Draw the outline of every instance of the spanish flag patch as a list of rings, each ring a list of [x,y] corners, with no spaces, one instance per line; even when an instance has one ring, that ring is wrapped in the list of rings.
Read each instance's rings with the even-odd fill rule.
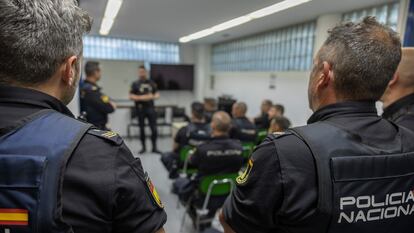
[[[0,209],[0,226],[28,226],[29,222],[29,215],[28,210],[22,209]]]
[[[155,187],[148,175],[147,173],[146,175],[146,179],[145,177],[146,183],[152,198],[154,202],[159,208],[163,209],[164,207],[164,206]]]

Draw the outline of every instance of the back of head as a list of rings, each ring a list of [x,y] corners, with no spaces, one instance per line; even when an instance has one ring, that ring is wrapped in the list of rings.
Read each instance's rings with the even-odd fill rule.
[[[202,120],[204,117],[204,105],[200,102],[193,102],[191,106],[192,111],[192,115],[195,119],[200,120]]]
[[[205,111],[212,112],[216,110],[217,108],[217,103],[216,99],[212,98],[206,98],[205,97],[204,102]]]
[[[281,114],[279,115],[284,115],[285,109],[283,105],[279,104],[275,104],[274,106],[276,110]]]
[[[402,49],[402,56],[401,61],[398,67],[398,71],[400,82],[401,80],[401,85],[404,85],[404,87],[413,89],[414,92],[414,47],[408,47]]]
[[[291,127],[291,122],[286,117],[282,116],[277,116],[273,118],[272,117],[270,125],[271,129],[273,129],[277,128],[279,129],[274,132],[281,132],[285,131]]]
[[[267,99],[266,99],[262,101],[261,108],[262,113],[267,113],[267,112],[273,104],[271,100]]]
[[[88,61],[85,65],[85,73],[87,77],[93,76],[95,73],[96,72],[100,70],[99,63],[100,62],[92,61]]]
[[[219,111],[213,114],[211,125],[213,130],[219,132],[223,134],[227,134],[230,130],[231,126],[231,118],[229,114],[223,111]]]
[[[330,30],[328,38],[319,52],[316,58],[321,62],[326,61],[333,67],[334,85],[336,93],[338,99],[347,100],[378,100],[381,96],[396,70],[401,58],[401,44],[398,34],[388,27],[379,23],[372,17],[367,17],[357,24],[351,22],[340,25]]]
[[[247,104],[243,102],[238,102],[234,104],[233,107],[232,111],[233,117],[245,117],[246,114],[248,109],[247,106]]]
[[[78,7],[75,0],[1,0],[0,5],[0,83],[26,86],[27,85],[31,86],[45,82],[54,74],[65,59],[71,56],[81,56],[83,47],[82,44],[82,38],[83,34],[89,31],[91,26],[91,19],[87,13]],[[78,69],[80,69],[78,61]]]

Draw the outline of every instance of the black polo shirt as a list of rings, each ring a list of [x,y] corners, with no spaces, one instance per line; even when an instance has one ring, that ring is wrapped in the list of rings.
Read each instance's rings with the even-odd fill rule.
[[[153,81],[148,79],[142,80],[140,79],[132,83],[130,93],[132,94],[139,95],[154,94],[158,92],[157,84]],[[136,107],[139,108],[145,108],[145,109],[154,107],[154,102],[155,101],[152,100],[148,101],[135,101]]]
[[[143,181],[145,175],[140,160],[135,158],[119,136],[108,139],[100,136],[94,131],[86,134],[72,155],[68,163],[63,183],[63,217],[65,222],[72,226],[74,232],[94,233],[155,232],[161,228],[166,221],[166,214],[162,208],[158,207],[152,198],[147,186]],[[53,109],[68,116],[73,117],[69,109],[58,100],[44,93],[29,89],[6,86],[0,86],[0,136],[10,131],[9,127],[25,117],[43,109]]]
[[[414,93],[409,95],[408,95],[396,101],[389,106],[385,109],[384,110],[383,116],[384,118],[394,122],[397,124],[407,128],[413,131],[414,131]]]
[[[227,200],[223,208],[223,212],[227,223],[238,233],[259,233],[282,232],[286,226],[291,229],[296,229],[291,232],[320,233],[317,222],[308,222],[316,210],[318,194],[317,187],[317,177],[314,159],[309,149],[302,140],[293,134],[273,135],[269,137],[256,149],[251,158],[252,164],[246,179],[238,183],[236,189]],[[327,121],[347,131],[368,145],[380,148],[396,147],[389,142],[393,142],[398,133],[396,127],[388,121],[378,116],[374,102],[345,102],[327,106],[315,112],[308,121],[308,125],[320,121]],[[284,164],[290,164],[290,167],[281,167],[280,154],[286,160]],[[279,147],[275,146],[274,140],[277,140]]]

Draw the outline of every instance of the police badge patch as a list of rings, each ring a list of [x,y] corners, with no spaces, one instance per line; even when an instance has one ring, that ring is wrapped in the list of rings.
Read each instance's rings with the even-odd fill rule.
[[[148,175],[146,172],[145,177],[145,179],[147,187],[148,188],[151,195],[153,201],[157,206],[158,207],[162,209],[164,208],[164,206],[155,187]]]
[[[253,160],[251,159],[249,159],[246,170],[245,170],[243,174],[236,178],[236,180],[237,184],[241,185],[244,184],[247,180],[253,167]]]

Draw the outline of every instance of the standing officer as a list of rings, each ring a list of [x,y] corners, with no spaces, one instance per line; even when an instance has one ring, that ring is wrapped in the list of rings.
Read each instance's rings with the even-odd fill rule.
[[[166,221],[166,214],[152,183],[142,168],[140,160],[135,158],[120,137],[112,132],[95,129],[89,124],[76,120],[66,105],[71,101],[78,86],[82,56],[82,36],[91,28],[91,19],[87,13],[78,7],[75,0],[1,0],[0,8],[0,135],[0,232],[19,232],[59,233],[68,232],[108,233],[141,232],[145,233],[164,232],[163,226]]]
[[[401,58],[401,46],[398,34],[387,27],[378,23],[374,18],[368,17],[359,23],[347,23],[333,28],[315,58],[309,84],[309,96],[310,106],[314,113],[309,120],[307,126],[296,128],[282,135],[271,135],[255,151],[244,174],[237,179],[237,187],[224,206],[221,220],[226,232],[248,233],[280,232],[333,233],[366,232],[387,233],[391,232],[406,233],[412,232],[414,225],[412,218],[414,202],[414,133],[377,116],[375,102],[380,99],[396,70]]]
[[[157,148],[157,115],[154,106],[154,101],[160,97],[156,84],[151,80],[147,79],[147,72],[145,66],[139,66],[138,72],[139,80],[132,83],[131,90],[129,95],[131,100],[135,101],[136,111],[138,118],[139,125],[140,129],[140,138],[142,145],[142,150],[138,153],[145,153],[146,151],[145,119],[147,119],[151,130],[152,151],[155,153],[160,153]]]
[[[100,129],[107,130],[108,114],[114,112],[117,106],[111,101],[109,97],[101,92],[101,88],[96,84],[101,78],[101,70],[98,62],[92,61],[88,61],[85,66],[86,79],[81,86],[80,102],[81,108],[81,112],[85,112],[87,121],[95,126]]]
[[[247,105],[243,102],[238,102],[232,105],[232,117],[233,115],[232,123],[232,127],[230,131],[230,137],[236,139],[237,139],[243,142],[255,142],[256,138],[256,126],[251,122],[249,120],[246,116],[247,109]]]
[[[390,82],[382,98],[384,106],[384,110],[383,117],[400,125],[410,129],[414,131],[414,67],[413,69],[414,61],[414,48],[402,48],[402,58],[397,71],[393,78]]]

